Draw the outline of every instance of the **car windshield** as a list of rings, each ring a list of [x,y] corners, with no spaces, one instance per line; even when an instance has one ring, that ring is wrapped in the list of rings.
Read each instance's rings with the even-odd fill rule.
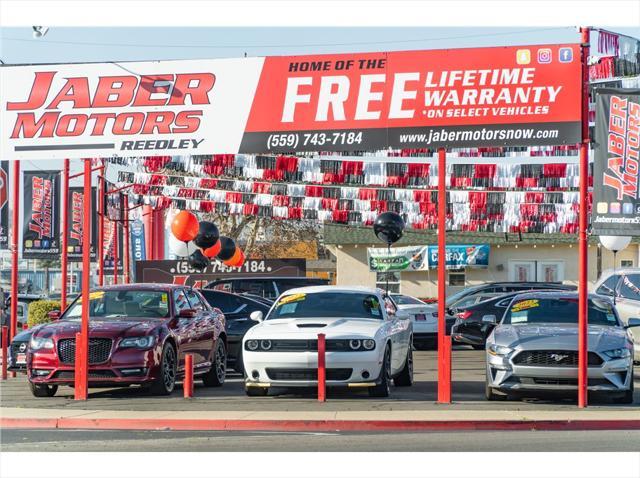
[[[111,319],[135,317],[142,318],[166,318],[170,317],[168,293],[163,291],[139,290],[124,290],[96,291],[90,293],[89,307],[90,317],[106,319]],[[82,297],[81,296],[71,305],[63,319],[80,319],[82,311]]]
[[[448,297],[446,301],[446,306],[448,307],[452,305],[463,297],[470,295],[481,289],[481,285],[477,287],[464,289]]]
[[[281,296],[266,319],[293,318],[321,318],[336,317],[382,319],[382,313],[379,299],[374,294],[360,293],[322,292],[318,293],[297,293]]]
[[[401,305],[425,305],[425,303],[413,297],[402,295],[398,295],[392,294],[392,297],[396,304]]]
[[[534,297],[523,299],[516,299],[511,305],[505,316],[503,324],[524,324],[541,323],[578,324],[578,298],[544,298]],[[612,326],[619,325],[611,304],[594,298],[588,301],[588,324],[593,325],[608,325]]]

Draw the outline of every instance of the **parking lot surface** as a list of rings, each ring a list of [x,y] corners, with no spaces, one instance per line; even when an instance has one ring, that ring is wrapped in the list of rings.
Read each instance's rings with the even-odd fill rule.
[[[436,363],[437,351],[414,352],[415,384],[407,388],[392,388],[391,397],[386,399],[371,399],[365,391],[343,390],[329,390],[327,403],[317,403],[314,389],[301,394],[285,393],[258,398],[245,396],[242,378],[238,375],[230,375],[223,388],[205,388],[197,381],[193,399],[183,399],[181,387],[177,387],[173,394],[167,397],[156,397],[145,394],[137,387],[118,389],[91,389],[89,400],[85,402],[73,400],[73,388],[61,387],[54,398],[36,398],[31,395],[24,374],[0,384],[0,405],[4,408],[55,409],[121,411],[169,411],[272,412],[343,411],[347,412],[468,410],[555,411],[576,410],[576,400],[574,396],[539,399],[524,398],[520,400],[504,402],[487,402],[484,397],[484,351],[476,351],[463,346],[453,348],[453,368],[452,405],[441,405],[436,403],[437,391],[437,372]],[[589,410],[618,411],[640,416],[640,369],[636,374],[634,405],[618,405],[594,397],[590,402]]]

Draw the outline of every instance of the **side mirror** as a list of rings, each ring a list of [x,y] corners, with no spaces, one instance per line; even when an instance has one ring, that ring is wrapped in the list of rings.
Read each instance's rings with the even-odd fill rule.
[[[487,323],[496,324],[497,322],[497,317],[494,315],[486,315],[482,317],[482,321],[483,323]]]
[[[48,318],[52,321],[56,321],[60,319],[61,315],[61,311],[59,310],[55,310],[48,312]]]
[[[196,317],[198,312],[194,309],[184,309],[179,312],[178,317],[180,318],[187,319],[191,319]]]
[[[254,311],[250,314],[250,319],[254,321],[259,323],[263,321],[264,317],[264,315],[262,311],[258,310]]]
[[[638,318],[630,318],[628,321],[628,323],[625,328],[638,327],[640,326],[640,319]]]

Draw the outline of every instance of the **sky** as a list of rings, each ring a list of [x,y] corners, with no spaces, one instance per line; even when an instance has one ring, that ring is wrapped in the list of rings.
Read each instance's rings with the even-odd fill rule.
[[[30,27],[0,27],[0,60],[6,64],[18,63],[92,62],[216,58],[275,55],[428,49],[575,42],[579,41],[579,34],[573,26],[561,27],[516,27],[512,28],[434,27],[380,28],[358,27],[318,27],[296,28],[271,27],[253,28],[189,27],[185,28],[157,27],[124,28],[120,27],[52,27],[43,38],[34,39]],[[617,28],[612,26],[607,29],[640,38],[640,28]]]

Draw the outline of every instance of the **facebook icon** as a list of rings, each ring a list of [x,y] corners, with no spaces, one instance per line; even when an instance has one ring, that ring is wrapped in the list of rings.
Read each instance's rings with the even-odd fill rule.
[[[568,63],[573,61],[573,52],[572,48],[560,48],[559,51],[559,61],[563,63]]]

